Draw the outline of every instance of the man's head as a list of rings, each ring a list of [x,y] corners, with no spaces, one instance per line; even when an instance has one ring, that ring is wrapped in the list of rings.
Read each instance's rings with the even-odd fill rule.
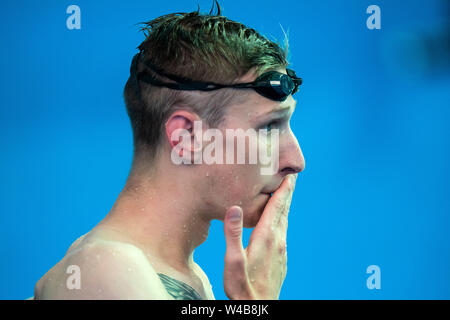
[[[289,119],[295,105],[292,95],[282,102],[270,100],[250,89],[224,89],[209,91],[194,91],[174,90],[166,87],[153,85],[139,80],[138,73],[144,72],[165,83],[176,82],[155,72],[155,68],[169,74],[195,81],[229,84],[250,82],[271,69],[286,74],[287,60],[287,44],[284,50],[277,44],[269,40],[250,28],[221,16],[219,7],[216,15],[203,15],[198,12],[169,14],[145,23],[143,30],[147,37],[139,47],[140,55],[133,61],[129,78],[125,87],[124,97],[133,129],[134,149],[133,167],[156,168],[159,161],[171,161],[170,154],[178,143],[170,139],[176,129],[185,129],[192,132],[194,121],[202,120],[202,130],[216,128],[225,134],[226,129],[260,129],[276,118],[280,119],[276,125],[280,131],[279,142],[279,171],[272,176],[261,176],[259,164],[203,164],[191,166],[178,166],[177,170],[186,170],[199,191],[200,199],[208,208],[214,218],[221,219],[228,205],[238,204],[248,213],[243,225],[249,226],[254,225],[268,198],[267,194],[278,187],[284,175],[301,171],[304,165],[304,160],[297,142],[289,127]],[[267,147],[267,138],[258,138],[256,149]],[[287,108],[284,112],[271,113],[274,109]]]

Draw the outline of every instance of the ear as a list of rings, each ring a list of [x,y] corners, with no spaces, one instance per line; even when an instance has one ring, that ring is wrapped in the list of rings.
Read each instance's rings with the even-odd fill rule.
[[[197,159],[203,148],[202,142],[203,132],[203,125],[200,118],[194,113],[184,110],[177,110],[170,116],[165,125],[165,133],[172,151],[172,160],[179,165],[182,162],[186,164],[191,164],[193,159]],[[174,156],[179,157],[178,161],[173,158]]]

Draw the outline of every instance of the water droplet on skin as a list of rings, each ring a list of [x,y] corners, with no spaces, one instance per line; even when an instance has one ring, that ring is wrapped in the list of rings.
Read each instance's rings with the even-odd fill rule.
[[[98,253],[96,256],[97,260],[101,259],[100,258],[100,255]]]
[[[206,174],[207,178],[209,175],[208,171]]]
[[[130,272],[132,271],[132,268],[128,268],[127,271]]]

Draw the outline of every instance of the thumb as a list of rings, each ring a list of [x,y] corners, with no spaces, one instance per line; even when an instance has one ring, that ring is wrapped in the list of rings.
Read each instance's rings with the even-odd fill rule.
[[[232,206],[227,210],[226,215],[224,221],[224,230],[226,242],[226,248],[227,254],[231,254],[242,253],[243,247],[242,243],[243,213],[242,208],[238,206]]]

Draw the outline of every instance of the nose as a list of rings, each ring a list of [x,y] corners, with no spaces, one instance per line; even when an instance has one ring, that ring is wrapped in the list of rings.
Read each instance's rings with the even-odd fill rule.
[[[301,149],[297,139],[291,130],[290,133],[284,143],[280,142],[280,152],[279,156],[280,161],[279,166],[279,173],[283,177],[289,174],[294,174],[299,173],[303,171],[305,167],[305,160]]]

